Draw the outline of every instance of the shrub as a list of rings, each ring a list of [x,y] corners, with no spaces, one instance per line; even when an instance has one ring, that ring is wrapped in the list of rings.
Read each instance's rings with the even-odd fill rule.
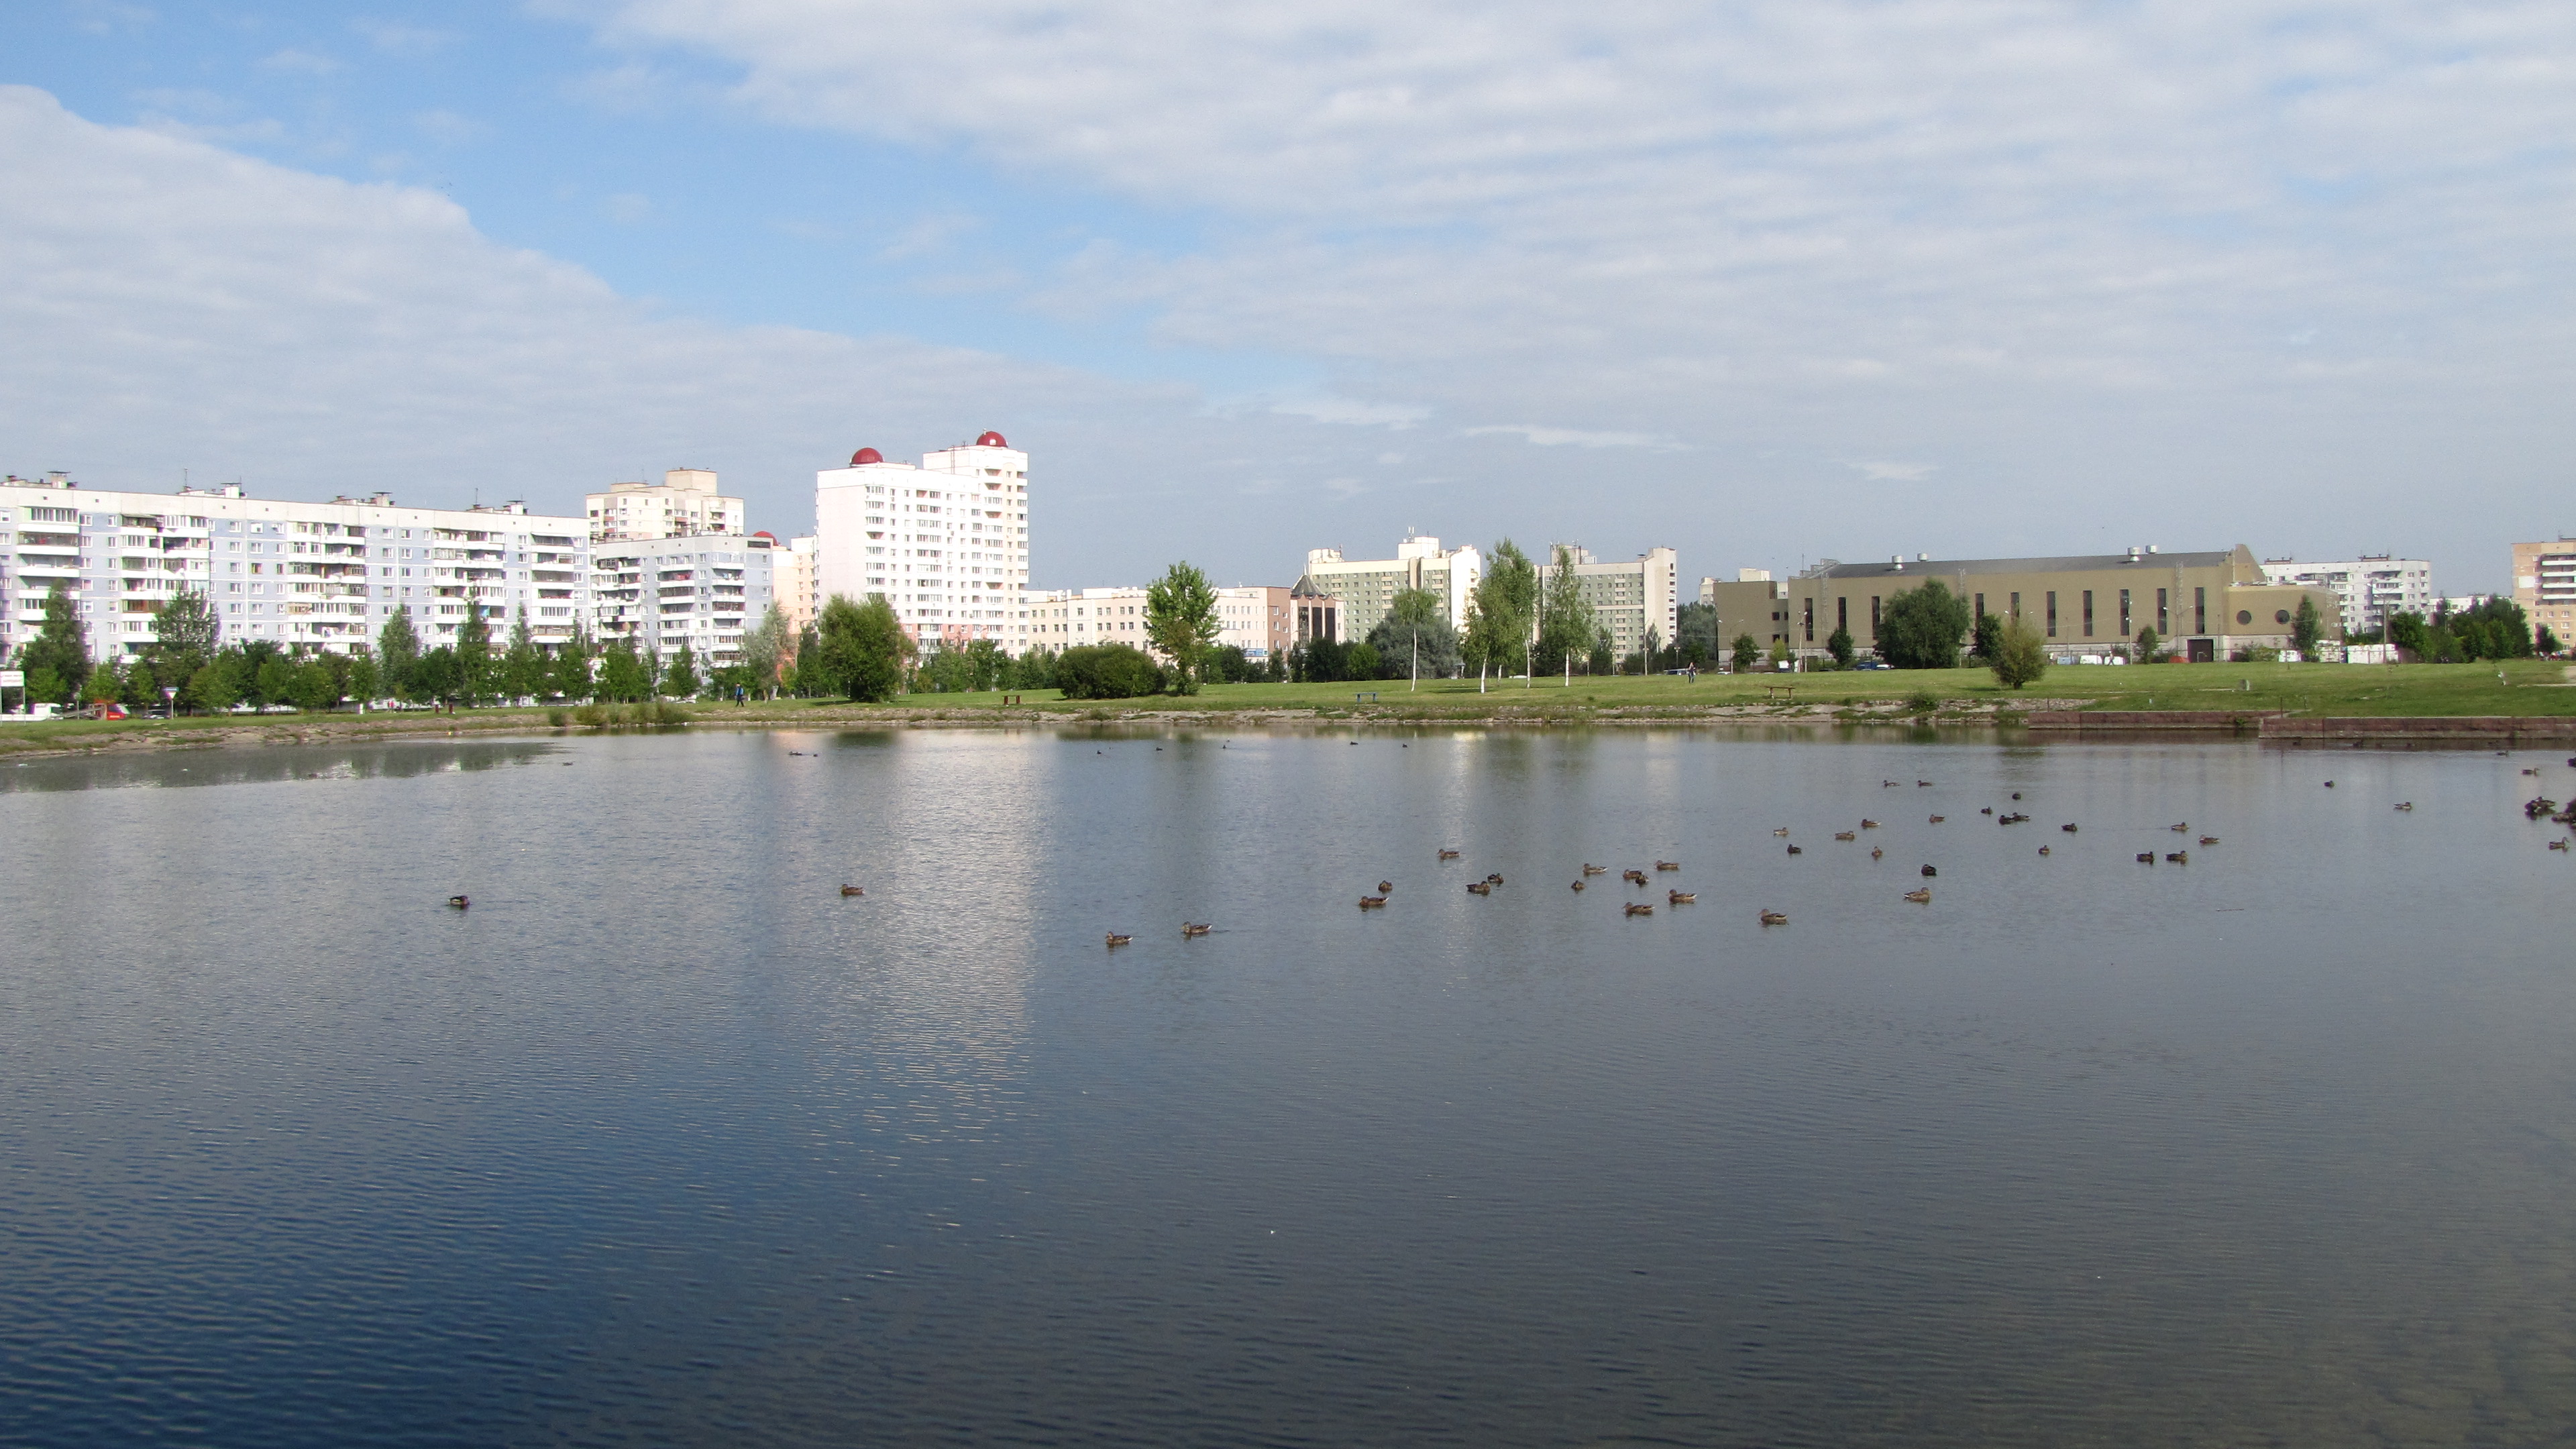
[[[1919,714],[1936,712],[1940,706],[1940,700],[1927,689],[1917,689],[1904,701],[1908,711]]]
[[[1140,697],[1161,692],[1164,674],[1148,654],[1124,642],[1069,648],[1056,658],[1056,683],[1068,699],[1112,699]]]
[[[2044,640],[2035,627],[2017,617],[2004,620],[1988,663],[1997,680],[2008,687],[2019,689],[2043,676],[2048,666]]]

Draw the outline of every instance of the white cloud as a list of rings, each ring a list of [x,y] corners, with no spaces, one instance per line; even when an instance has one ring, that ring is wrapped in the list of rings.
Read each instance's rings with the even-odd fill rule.
[[[259,68],[270,72],[325,76],[336,73],[343,68],[340,62],[325,54],[299,48],[286,48],[270,54],[258,62]]]
[[[1648,448],[1673,446],[1670,442],[1642,433],[1593,431],[1532,425],[1486,425],[1461,430],[1463,436],[1518,436],[1534,446],[1549,447],[1571,446],[1587,448]]]
[[[1875,461],[1850,464],[1868,481],[1919,482],[1931,476],[1936,469],[1936,465],[1918,462]]]
[[[443,108],[435,108],[415,114],[412,119],[413,128],[426,138],[443,146],[465,145],[490,135],[491,129],[486,123]]]
[[[1269,411],[1283,415],[1308,418],[1323,423],[1345,426],[1402,429],[1414,426],[1430,415],[1428,408],[1402,404],[1365,402],[1337,396],[1321,395],[1272,403]]]
[[[604,196],[599,204],[602,214],[615,223],[622,225],[636,225],[650,219],[654,209],[650,198],[639,193],[623,192]]]
[[[416,58],[435,54],[454,44],[458,37],[454,32],[371,18],[360,18],[351,22],[351,28],[364,37],[380,52],[401,57]]]

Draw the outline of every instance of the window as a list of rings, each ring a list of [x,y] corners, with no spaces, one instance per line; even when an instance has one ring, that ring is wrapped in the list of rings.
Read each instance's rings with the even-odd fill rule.
[[[2194,587],[2194,634],[2207,634],[2206,621],[2206,587]]]
[[[2045,635],[2052,638],[2058,636],[2058,620],[2057,595],[2056,591],[2046,591],[2044,607],[2045,615]]]
[[[1870,603],[1871,620],[1870,625],[1871,638],[1874,642],[1879,636],[1882,613],[1880,596],[1871,596]]]
[[[1803,632],[1804,642],[1814,643],[1814,600],[1810,598],[1803,601]]]
[[[2169,590],[2160,587],[2156,592],[2156,625],[2158,633],[2161,635],[2170,634],[2169,607]]]
[[[2017,590],[2008,594],[2008,617],[2017,621],[2021,615],[2021,595]]]
[[[2119,618],[2120,638],[2125,639],[2133,637],[2132,620],[2131,591],[2123,588],[2119,593]]]
[[[1981,593],[1976,593],[1974,597],[1972,620],[1986,616],[1985,596]]]
[[[1843,597],[1838,597],[1836,602],[1837,606],[1836,621],[1838,631],[1848,632],[1848,599]]]
[[[2252,621],[2252,615],[2250,610],[2239,609],[2236,616],[2236,622],[2241,626],[2251,625]]]

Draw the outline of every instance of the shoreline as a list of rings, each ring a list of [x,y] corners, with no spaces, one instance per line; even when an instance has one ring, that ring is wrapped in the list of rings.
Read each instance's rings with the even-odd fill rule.
[[[2294,716],[2282,710],[2162,711],[2087,710],[2088,700],[2034,697],[2007,708],[1954,700],[1931,712],[1883,701],[1673,706],[1504,706],[1467,710],[1414,707],[1118,707],[1128,702],[1057,706],[800,705],[790,711],[701,706],[684,725],[600,726],[555,723],[546,708],[496,709],[451,715],[429,713],[330,714],[109,724],[81,721],[26,726],[0,739],[0,754],[20,758],[434,739],[601,735],[657,729],[785,730],[1066,728],[1457,729],[1663,728],[1785,726],[1808,730],[1841,727],[1971,730],[2066,741],[2211,737],[2289,744],[2425,744],[2491,748],[2576,742],[2576,715]]]

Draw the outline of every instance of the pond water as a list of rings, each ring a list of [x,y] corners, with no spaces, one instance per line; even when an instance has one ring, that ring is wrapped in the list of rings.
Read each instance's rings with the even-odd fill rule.
[[[664,735],[166,754],[0,764],[0,1440],[24,1444],[1104,1444],[1243,1445],[2502,1444],[2562,1441],[2576,1424],[2576,993],[2563,909],[2576,866],[2518,806],[2576,790],[2560,756],[1688,732],[1145,735],[925,731]]]

